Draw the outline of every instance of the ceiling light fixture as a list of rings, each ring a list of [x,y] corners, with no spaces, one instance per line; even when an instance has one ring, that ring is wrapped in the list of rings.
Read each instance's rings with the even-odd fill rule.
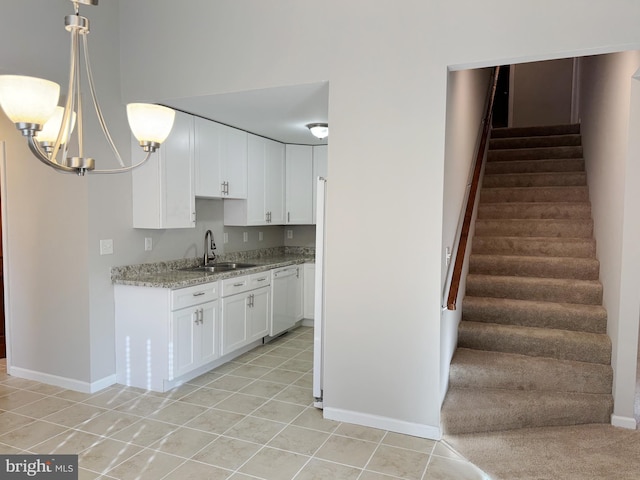
[[[322,139],[326,138],[329,134],[328,123],[312,123],[307,125],[307,127],[316,138]]]
[[[74,14],[65,16],[65,29],[71,33],[71,55],[69,71],[69,84],[64,108],[58,106],[60,88],[58,84],[40,78],[12,75],[0,75],[0,107],[26,138],[31,152],[46,165],[58,171],[83,175],[87,172],[96,173],[121,173],[129,171],[145,163],[166,139],[172,129],[175,113],[172,109],[159,105],[136,103],[126,105],[130,128],[147,156],[139,163],[125,166],[109,132],[96,96],[90,63],[87,36],[89,32],[89,19],[79,15],[79,4],[98,6],[98,0],[71,0],[74,5]],[[105,137],[112,149],[120,167],[103,170],[95,170],[95,160],[84,155],[82,101],[80,83],[80,42],[83,50],[89,89],[98,120]],[[67,156],[70,137],[76,122],[78,127],[77,138],[78,156]]]

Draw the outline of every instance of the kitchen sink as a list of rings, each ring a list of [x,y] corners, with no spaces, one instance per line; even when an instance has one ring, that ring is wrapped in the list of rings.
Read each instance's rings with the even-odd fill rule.
[[[210,263],[206,265],[202,266],[190,267],[179,269],[183,271],[204,272],[222,272],[254,267],[256,266],[255,264],[232,262],[221,262],[217,263]]]

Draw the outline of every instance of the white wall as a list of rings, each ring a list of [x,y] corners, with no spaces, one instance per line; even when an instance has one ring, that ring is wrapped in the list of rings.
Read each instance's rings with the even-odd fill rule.
[[[513,116],[509,125],[515,127],[569,124],[571,119],[573,72],[573,59],[568,57],[563,59],[514,65],[511,71],[513,77],[511,81],[513,88],[510,92]]]
[[[329,415],[433,437],[439,434],[440,382],[440,314],[447,65],[457,69],[639,48],[640,3],[616,0],[588,6],[579,0],[512,2],[505,0],[426,2],[420,0],[351,2],[328,0],[321,4],[296,0],[190,1],[188,9],[173,0],[105,1],[89,10],[92,20],[92,39],[109,34],[105,59],[93,59],[107,121],[123,124],[113,133],[120,145],[128,145],[119,88],[111,75],[120,70],[124,99],[157,100],[323,81],[330,81],[331,173],[328,195],[327,256],[326,411]],[[155,260],[157,254],[143,252],[144,231],[130,230],[130,188],[124,178],[113,183],[53,176],[27,178],[35,162],[23,151],[9,160],[31,165],[20,172],[18,187],[8,196],[12,204],[50,205],[51,198],[72,199],[74,216],[67,217],[47,205],[49,233],[56,238],[75,237],[75,244],[62,243],[55,255],[62,259],[78,256],[73,264],[58,259],[37,270],[31,248],[24,248],[19,269],[38,274],[63,291],[62,306],[47,296],[32,314],[26,301],[45,283],[25,277],[13,289],[20,318],[31,317],[35,328],[16,339],[20,348],[30,349],[41,326],[47,334],[57,327],[61,336],[80,335],[79,345],[53,347],[47,359],[19,358],[25,367],[94,383],[113,373],[113,307],[107,277],[108,266]],[[61,16],[71,9],[68,0],[4,2],[0,17],[0,61],[3,71],[25,71],[65,82],[62,72],[66,59],[65,37]],[[193,245],[200,246],[200,231],[158,232],[163,254],[179,257]],[[14,227],[14,234],[26,246],[39,230],[36,207],[21,217],[37,220],[27,228]],[[115,254],[110,258],[96,256],[98,238],[114,238]],[[21,19],[28,20],[42,36],[24,35]],[[119,26],[112,22],[116,12],[120,18],[121,45],[113,36]],[[99,144],[93,156],[105,159],[110,153]],[[4,130],[11,151],[19,141]],[[59,286],[64,266],[70,287]],[[393,247],[387,250],[383,239],[392,237]],[[121,65],[113,62],[120,47]],[[87,305],[86,284],[92,293]],[[76,299],[73,289],[85,292]],[[83,346],[88,337],[92,352]]]
[[[453,253],[449,270],[453,266],[461,222],[464,216],[465,199],[470,186],[472,174],[483,126],[482,121],[485,110],[492,68],[450,72],[448,78],[444,184],[442,242],[442,266],[443,306],[448,294],[447,266],[445,259],[446,248],[449,247]],[[457,309],[444,311],[441,320],[441,389],[443,398],[447,390],[449,365],[457,344],[457,331],[462,314],[462,300],[464,296],[465,274],[457,300]],[[467,246],[467,257],[471,250],[471,237]]]
[[[581,111],[583,141],[597,245],[597,255],[600,261],[600,277],[604,287],[604,302],[608,315],[608,333],[612,340],[614,376],[615,416],[634,423],[635,374],[640,303],[637,286],[640,282],[640,263],[637,258],[640,252],[637,241],[640,222],[637,218],[637,209],[640,199],[637,186],[640,180],[637,164],[638,143],[636,129],[630,129],[630,106],[634,105],[634,128],[638,126],[637,90],[632,102],[632,84],[638,85],[632,77],[640,66],[640,52],[635,51],[608,55],[581,58]]]

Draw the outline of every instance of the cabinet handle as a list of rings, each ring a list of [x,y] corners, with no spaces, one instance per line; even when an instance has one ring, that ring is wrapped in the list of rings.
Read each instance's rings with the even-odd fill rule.
[[[193,293],[193,295],[194,297],[199,296],[205,295],[205,292],[202,291],[200,292]]]
[[[229,195],[229,183],[227,180],[225,183],[225,192],[223,192],[227,195]]]
[[[268,278],[265,277],[257,279],[257,282],[260,282],[268,280],[266,279]]]
[[[243,281],[242,283],[236,283],[232,285],[235,287],[237,287],[244,286],[244,285]]]
[[[203,308],[200,308],[200,324],[203,324],[204,320],[204,312]]]

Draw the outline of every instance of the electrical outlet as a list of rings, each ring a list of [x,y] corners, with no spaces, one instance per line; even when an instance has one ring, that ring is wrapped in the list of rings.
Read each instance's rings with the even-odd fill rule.
[[[108,255],[113,254],[113,240],[111,239],[102,239],[104,240],[100,240],[100,255]]]
[[[229,240],[228,235],[228,234],[229,233],[225,232],[223,234],[223,243],[226,244],[227,244]]]
[[[248,232],[243,232],[243,242],[248,242]]]
[[[445,258],[446,266],[449,266],[451,259],[452,256],[451,249],[450,247],[446,247],[445,254]]]
[[[144,246],[145,251],[151,251],[153,247],[152,237],[145,237],[145,241]]]
[[[263,232],[259,231],[261,232],[258,232],[258,241],[262,242],[263,240]]]
[[[287,239],[293,239],[293,230],[289,229],[285,232],[287,233]]]

